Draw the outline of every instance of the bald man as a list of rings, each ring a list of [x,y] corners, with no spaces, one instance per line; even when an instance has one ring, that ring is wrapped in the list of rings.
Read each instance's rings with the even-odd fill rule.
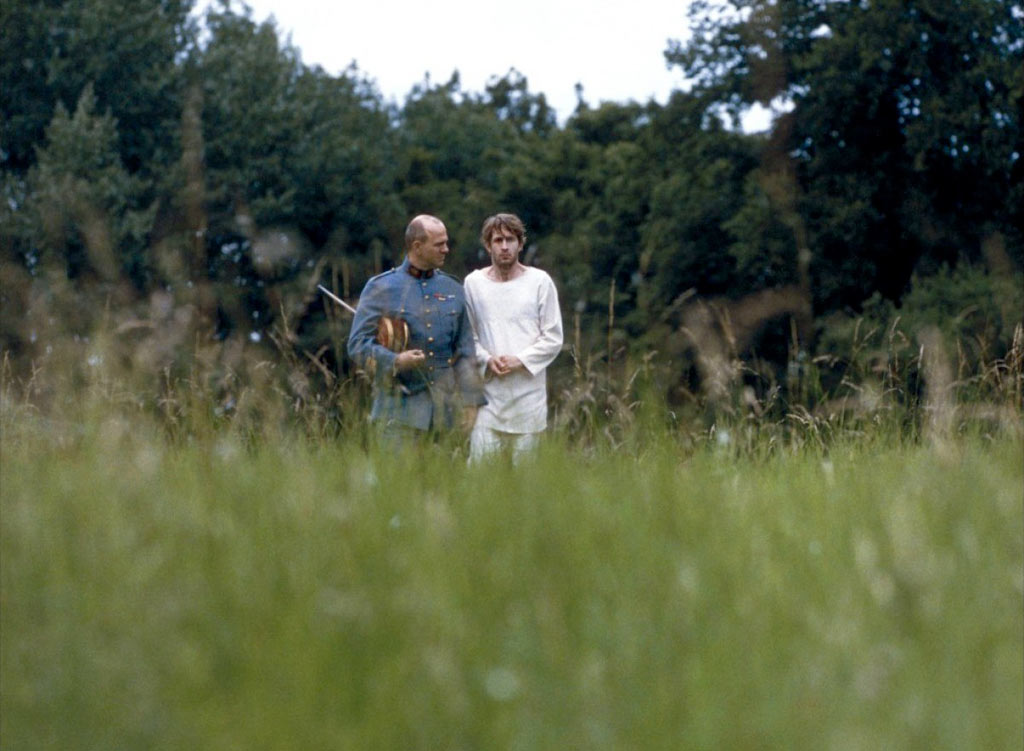
[[[428,433],[447,431],[457,426],[467,431],[472,427],[478,406],[484,403],[482,383],[475,366],[475,348],[462,285],[456,278],[440,270],[450,251],[446,226],[436,217],[420,214],[409,223],[405,236],[406,257],[400,266],[370,279],[363,289],[348,342],[348,355],[374,379],[374,400],[370,419],[381,428],[385,439],[400,442]],[[391,347],[379,333],[382,321],[399,345]],[[408,330],[407,342],[403,334],[403,321]]]

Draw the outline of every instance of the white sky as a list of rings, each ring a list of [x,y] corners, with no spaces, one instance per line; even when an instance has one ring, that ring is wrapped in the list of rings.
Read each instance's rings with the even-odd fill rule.
[[[543,92],[562,123],[576,107],[575,83],[584,85],[584,98],[592,107],[603,101],[665,101],[672,90],[683,87],[683,77],[677,68],[667,70],[663,54],[670,40],[687,37],[687,0],[526,0],[500,5],[482,0],[435,0],[428,2],[381,0],[354,3],[341,0],[247,0],[256,22],[274,16],[282,40],[289,37],[307,65],[317,64],[336,75],[354,60],[363,74],[375,80],[384,98],[402,104],[413,85],[422,81],[428,72],[433,83],[445,83],[457,68],[463,91],[482,92],[489,77],[504,75],[512,66],[527,77],[531,93]],[[199,0],[196,7],[204,9],[210,0]]]

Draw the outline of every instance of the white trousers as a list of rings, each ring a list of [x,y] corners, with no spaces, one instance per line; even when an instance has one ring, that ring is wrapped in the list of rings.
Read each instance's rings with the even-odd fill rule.
[[[501,452],[510,452],[514,462],[518,461],[523,455],[533,450],[538,445],[540,433],[511,433],[499,431],[476,424],[473,429],[470,436],[470,451],[469,462],[473,463],[493,454]]]

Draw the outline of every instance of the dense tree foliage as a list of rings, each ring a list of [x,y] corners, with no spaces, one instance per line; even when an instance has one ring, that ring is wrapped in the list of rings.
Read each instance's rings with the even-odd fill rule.
[[[174,158],[177,151],[176,133],[181,109],[181,56],[194,43],[195,21],[190,18],[192,0],[126,0],[116,3],[84,0],[5,0],[0,11],[0,106],[3,113],[0,135],[3,140],[4,168],[24,173],[35,160],[34,148],[42,141],[45,129],[55,115],[58,103],[72,111],[86,86],[92,86],[100,114],[108,112],[118,121],[119,151],[128,171],[154,171]]]
[[[831,0],[696,0],[690,4],[691,38],[670,44],[665,57],[694,83],[665,102],[580,104],[563,123],[516,69],[493,77],[482,92],[464,92],[457,74],[444,83],[422,81],[400,106],[385,103],[369,75],[354,66],[336,75],[305,64],[274,27],[226,0],[196,20],[190,0],[45,0],[8,0],[0,11],[0,147],[4,341],[16,349],[28,336],[15,320],[32,289],[61,276],[61,284],[117,286],[119,301],[170,293],[194,306],[207,334],[264,336],[276,328],[318,345],[324,313],[308,291],[321,278],[353,298],[368,276],[399,261],[404,225],[413,213],[434,212],[447,222],[455,250],[450,268],[460,275],[484,261],[476,234],[483,217],[502,209],[520,213],[529,228],[527,260],[549,268],[558,281],[567,317],[577,315],[584,331],[611,325],[624,343],[645,344],[674,329],[680,303],[694,299],[739,299],[765,290],[794,290],[819,315],[901,302],[915,279],[964,262],[1018,275],[1024,262],[1021,100],[1024,89],[1024,13],[1019,3],[997,0],[839,2]],[[745,134],[734,123],[754,103],[775,107],[777,115],[769,133]]]
[[[830,0],[732,0],[726,3],[702,0],[690,6],[695,34],[689,45],[674,44],[667,54],[721,110],[734,115],[753,102],[792,107],[776,123],[763,168],[788,180],[790,201],[812,250],[815,299],[820,309],[858,304],[876,291],[898,300],[914,272],[930,272],[961,259],[979,260],[985,240],[997,235],[1021,263],[1021,103],[1024,63],[1024,13],[1019,3],[1000,0],[834,2]]]

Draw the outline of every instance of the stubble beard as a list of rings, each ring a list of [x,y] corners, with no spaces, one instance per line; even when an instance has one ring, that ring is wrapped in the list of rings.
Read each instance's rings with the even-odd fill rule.
[[[518,254],[511,256],[511,260],[504,259],[497,255],[492,257],[493,275],[500,280],[506,280],[511,278],[516,266],[518,259]]]

